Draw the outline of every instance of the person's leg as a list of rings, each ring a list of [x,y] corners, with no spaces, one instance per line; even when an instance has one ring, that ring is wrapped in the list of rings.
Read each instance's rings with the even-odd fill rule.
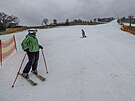
[[[35,58],[35,56],[33,52],[27,52],[28,58],[29,61],[27,63],[23,71],[23,73],[29,73],[30,70],[32,65],[33,65]]]
[[[37,69],[39,57],[39,52],[40,51],[36,52],[35,52],[34,56],[35,54],[35,59],[33,64],[32,65],[32,71],[38,70]]]

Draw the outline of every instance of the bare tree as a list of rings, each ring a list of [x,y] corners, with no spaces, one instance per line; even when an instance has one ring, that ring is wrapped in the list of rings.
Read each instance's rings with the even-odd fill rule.
[[[20,20],[18,19],[19,18],[12,15],[10,16],[4,13],[5,12],[0,12],[0,25],[5,28],[14,26],[14,27],[18,25]]]
[[[97,19],[96,18],[92,21],[96,22]]]
[[[47,24],[49,20],[46,18],[44,18],[42,22],[42,25],[47,25]]]
[[[55,19],[53,19],[53,24],[56,25],[57,25],[57,20]]]
[[[67,25],[69,25],[69,19],[67,19],[65,23]]]

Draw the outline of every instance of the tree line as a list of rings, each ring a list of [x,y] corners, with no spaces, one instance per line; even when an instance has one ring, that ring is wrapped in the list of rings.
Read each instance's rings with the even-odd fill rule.
[[[115,19],[114,17],[111,17],[107,18],[95,18],[92,20],[88,20],[90,21],[86,20],[88,21],[80,19],[75,19],[71,21],[69,21],[69,18],[68,20],[67,18],[65,22],[60,22],[58,23],[57,19],[53,19],[53,22],[49,24],[48,25],[49,20],[46,18],[43,19],[41,23],[42,26],[53,25],[69,25],[69,23],[83,23],[98,22],[109,22]],[[17,26],[19,26],[19,22],[20,22],[19,18],[13,15],[7,15],[6,13],[2,12],[0,12],[0,30],[5,30],[7,28],[13,28]],[[124,21],[129,21],[125,18],[127,17],[122,17],[121,20]],[[134,22],[135,22],[135,18],[134,20],[131,21]],[[129,17],[132,18],[133,18],[133,16]]]

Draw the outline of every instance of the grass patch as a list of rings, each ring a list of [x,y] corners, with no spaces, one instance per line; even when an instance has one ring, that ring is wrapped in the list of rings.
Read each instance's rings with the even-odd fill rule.
[[[135,31],[135,27],[131,26],[132,27],[128,26],[126,27],[129,29]]]
[[[8,28],[4,31],[0,32],[0,35],[2,35],[6,33],[7,34],[9,34],[11,29],[12,28]]]
[[[15,28],[6,28],[6,30],[2,32],[0,32],[0,35],[9,34],[21,31],[26,30],[26,27],[19,27]]]

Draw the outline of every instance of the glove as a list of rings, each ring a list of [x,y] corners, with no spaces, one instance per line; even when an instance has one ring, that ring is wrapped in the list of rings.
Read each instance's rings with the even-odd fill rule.
[[[40,49],[44,49],[43,48],[40,44],[39,47]]]
[[[28,52],[29,52],[29,49],[26,49],[23,51]]]

